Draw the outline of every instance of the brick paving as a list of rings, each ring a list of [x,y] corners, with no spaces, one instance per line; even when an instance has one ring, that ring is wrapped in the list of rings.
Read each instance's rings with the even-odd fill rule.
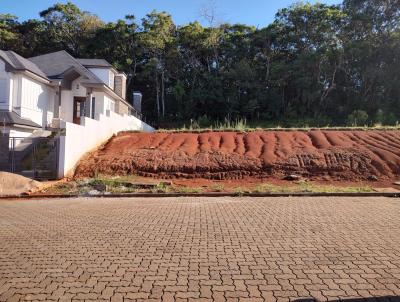
[[[209,199],[205,198],[137,199],[83,199],[30,201],[0,201],[0,301],[220,301],[336,301],[347,298],[380,298],[371,301],[400,301],[400,200],[383,198],[229,198]]]

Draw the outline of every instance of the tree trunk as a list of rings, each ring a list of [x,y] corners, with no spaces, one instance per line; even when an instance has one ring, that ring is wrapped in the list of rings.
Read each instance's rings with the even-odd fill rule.
[[[155,73],[156,90],[156,94],[157,110],[157,117],[159,120],[160,115],[160,111],[159,94],[159,84],[157,70]]]
[[[162,71],[161,78],[161,93],[162,109],[162,116],[165,117],[165,84],[164,75],[164,71]]]

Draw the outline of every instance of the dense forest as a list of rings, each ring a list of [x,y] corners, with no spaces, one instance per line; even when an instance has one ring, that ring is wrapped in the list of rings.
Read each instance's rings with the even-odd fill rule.
[[[16,16],[4,13],[0,14],[0,49],[13,50],[26,57],[64,49],[77,58],[104,58],[128,75],[128,98],[135,89],[143,93],[143,112],[149,121],[163,125],[195,121],[205,126],[218,121],[244,119],[253,124],[292,126],[356,125],[375,124],[393,125],[400,121],[400,0],[345,0],[341,5],[334,5],[299,3],[278,11],[273,22],[265,28],[257,28],[241,24],[216,23],[208,13],[209,26],[202,26],[198,21],[180,26],[174,24],[172,16],[165,12],[153,11],[140,21],[129,15],[115,22],[105,23],[95,15],[81,10],[72,3],[57,4],[41,12],[39,18],[20,22]]]

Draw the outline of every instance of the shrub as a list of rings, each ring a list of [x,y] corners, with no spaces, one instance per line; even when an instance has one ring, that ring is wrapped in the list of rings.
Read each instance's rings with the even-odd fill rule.
[[[366,111],[362,110],[354,110],[349,116],[348,114],[347,123],[351,126],[362,126],[367,124],[368,118],[368,114]]]

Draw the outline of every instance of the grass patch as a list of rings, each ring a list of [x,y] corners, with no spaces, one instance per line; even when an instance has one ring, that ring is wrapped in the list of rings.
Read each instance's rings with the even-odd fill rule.
[[[164,129],[159,129],[155,132],[164,133],[194,133],[217,132],[243,132],[266,131],[297,131],[306,132],[318,130],[331,131],[361,131],[378,130],[385,131],[396,130],[400,130],[400,126],[363,126],[349,127],[345,126],[333,127],[329,126],[323,127],[271,127],[250,127],[242,125],[241,126],[229,127],[220,126],[214,127],[196,128],[192,128],[194,129],[183,127],[184,128]]]
[[[156,186],[150,189],[151,192],[154,193],[169,193],[171,191],[171,187],[170,186],[165,184],[166,183],[161,183]]]
[[[279,186],[271,184],[263,184],[256,187],[253,192],[258,193],[368,193],[373,192],[373,188],[368,186],[360,187],[341,187],[329,185],[319,185],[308,182],[301,182],[296,185],[287,187],[283,186]]]
[[[217,192],[224,192],[225,188],[224,185],[220,184],[215,184],[217,185],[214,185],[211,187],[212,191]]]
[[[180,187],[173,189],[176,191],[174,192],[181,193],[189,193],[187,194],[197,193],[195,194],[203,193],[203,188],[199,188],[185,187]]]
[[[294,187],[290,187],[278,186],[271,184],[260,184],[262,185],[258,185],[253,191],[255,193],[291,193],[295,192]]]
[[[239,197],[244,195],[245,193],[249,193],[252,191],[246,188],[240,187],[236,187],[233,192],[235,196],[239,196]]]
[[[121,178],[107,178],[83,179],[75,181],[58,183],[48,188],[44,189],[41,193],[50,194],[58,194],[65,195],[72,194],[85,195],[92,191],[96,191],[100,193],[136,193],[140,192],[145,193],[171,193],[194,194],[199,194],[208,191],[202,187],[175,187],[170,184],[165,182],[161,182],[156,185],[148,187],[142,187],[129,182],[129,180],[122,181]],[[373,188],[369,186],[351,186],[345,187],[329,185],[322,185],[306,181],[301,181],[287,186],[276,185],[268,183],[264,183],[250,189],[245,187],[225,188],[223,184],[215,184],[207,188],[213,192],[231,192],[236,196],[242,196],[248,193],[284,193],[288,194],[293,193],[369,193],[374,192]]]

